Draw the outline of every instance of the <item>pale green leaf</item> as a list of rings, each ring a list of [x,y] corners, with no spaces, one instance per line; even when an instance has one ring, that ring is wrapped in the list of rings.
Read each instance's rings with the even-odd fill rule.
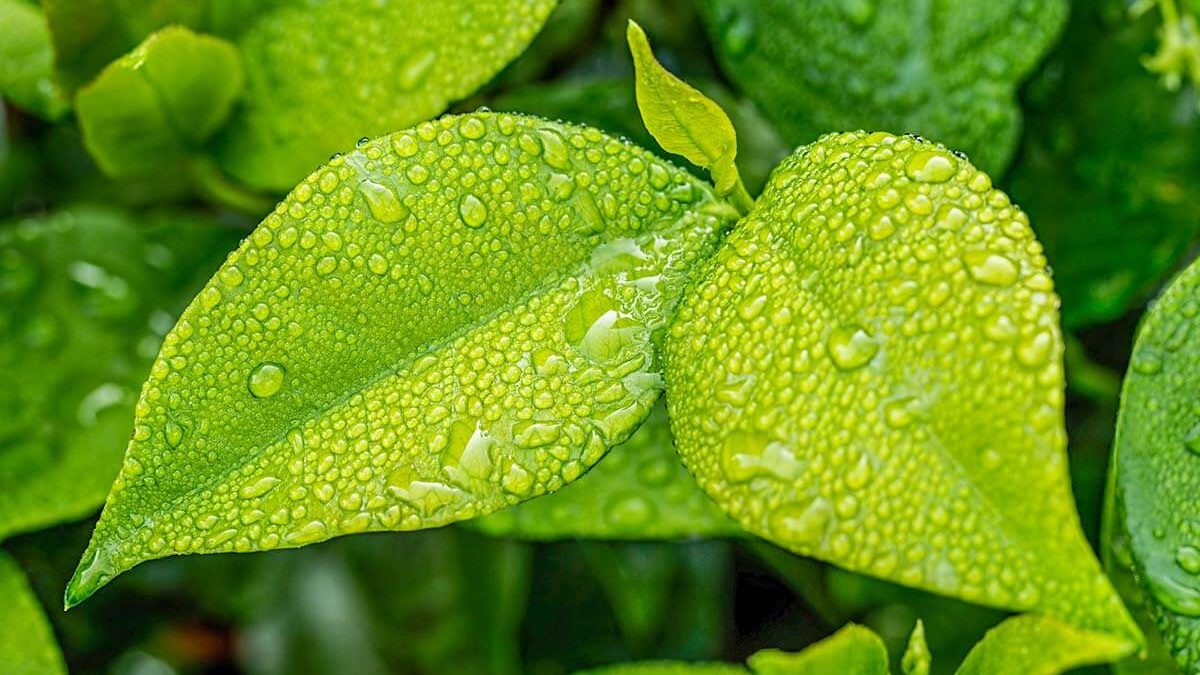
[[[242,66],[237,49],[223,39],[194,33],[187,28],[172,26],[154,33],[129,54],[111,64],[93,81],[79,90],[76,99],[76,112],[86,147],[101,169],[111,176],[122,177],[168,169],[199,148],[226,120],[244,84]]]
[[[1114,449],[1112,486],[1115,490],[1115,522],[1109,521],[1109,529],[1119,528],[1126,552],[1118,557],[1124,566],[1131,566],[1145,593],[1146,606],[1166,645],[1185,672],[1194,673],[1200,666],[1200,542],[1193,527],[1200,510],[1197,494],[1200,483],[1200,416],[1196,407],[1197,379],[1200,375],[1200,333],[1195,326],[1200,307],[1200,265],[1193,263],[1168,286],[1142,322],[1123,389]]]
[[[1008,619],[992,630],[974,647],[956,673],[960,675],[1055,675],[1075,668],[1112,662],[1128,653],[1128,643],[1124,639],[1110,635],[1084,631],[1056,619],[1040,615],[1023,615]]]
[[[0,387],[0,539],[83,516],[100,506],[119,468],[121,455],[132,429],[133,404],[163,335],[202,280],[193,277],[198,266],[206,276],[217,264],[216,253],[236,240],[209,221],[176,215],[138,220],[112,209],[79,207],[42,217],[0,224],[0,351],[0,381],[21,385]]]
[[[735,130],[729,118],[719,105],[663,68],[653,54],[644,31],[631,20],[627,28],[627,38],[635,66],[637,104],[646,127],[662,147],[669,152],[681,155],[693,164],[710,170],[719,196],[733,195],[747,209],[752,202],[742,186],[735,162],[737,147]]]
[[[880,638],[869,629],[855,624],[848,624],[833,635],[797,653],[788,653],[773,649],[760,651],[752,655],[747,661],[750,670],[756,675],[888,675],[888,658],[885,646]]]
[[[650,661],[620,664],[581,671],[577,671],[574,675],[749,675],[748,671],[740,665],[721,663],[693,663],[674,661]]]
[[[37,5],[23,0],[0,0],[0,97],[47,119],[57,119],[67,112],[69,105],[65,95],[54,77],[53,66],[54,53],[45,15]]]
[[[662,387],[654,342],[693,264],[712,253],[732,210],[689,174],[600,131],[513,115],[486,113],[447,117],[361,145],[313,173],[284,200],[229,259],[169,333],[138,404],[132,443],[91,543],[68,589],[68,603],[76,603],[120,572],[143,560],[175,554],[295,547],[354,531],[419,529],[470,518],[555,490],[583,474],[611,446],[623,442],[648,414]]]
[[[749,95],[755,98],[792,144],[808,143],[824,132],[860,128],[919,133],[969,154],[980,167],[998,174],[1007,167],[1017,146],[1021,116],[1015,100],[1015,89],[1054,41],[1067,15],[1067,0],[979,0],[879,2],[872,0],[696,0],[725,72]]]
[[[51,628],[20,567],[7,555],[0,550],[0,669],[7,675],[66,675],[67,669]]]
[[[689,537],[736,536],[743,531],[726,516],[696,484],[681,463],[674,449],[664,405],[659,404],[628,441],[616,447],[581,479],[555,493],[514,506],[476,521],[477,528],[490,535],[542,540],[570,538],[633,539],[673,539]]]
[[[1141,636],[1103,575],[1080,529],[1068,479],[1064,448],[1062,342],[1053,287],[1026,216],[969,163],[940,146],[907,137],[858,132],[830,135],[798,151],[776,170],[755,207],[710,260],[702,264],[672,323],[665,361],[672,428],[679,453],[701,486],[746,529],[796,552],[879,577],[990,606],[1040,611],[1093,630],[1110,632],[1134,646]]]
[[[901,661],[901,670],[904,675],[929,675],[932,657],[926,641],[923,621],[918,620],[911,634]]]

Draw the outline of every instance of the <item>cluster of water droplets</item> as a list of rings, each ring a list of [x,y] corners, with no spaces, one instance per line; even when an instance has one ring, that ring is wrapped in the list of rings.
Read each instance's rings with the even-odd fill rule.
[[[727,223],[710,192],[686,173],[598,131],[512,115],[482,113],[446,118],[364,144],[315,172],[292,192],[227,261],[168,336],[138,406],[133,446],[94,541],[120,541],[119,568],[143,558],[174,553],[290,547],[363,529],[415,529],[467,518],[556,489],[577,477],[640,423],[662,390],[654,343],[693,263],[711,252]]]
[[[818,555],[858,570],[998,606],[1030,608],[1049,601],[1064,616],[1074,611],[1062,598],[1073,568],[1044,572],[1042,558],[1091,561],[1075,519],[1064,463],[1062,343],[1057,326],[1057,304],[1043,255],[1024,214],[963,158],[915,137],[858,133],[830,134],[783,160],[754,209],[700,274],[696,291],[682,303],[668,346],[668,390],[679,450],[703,487],[743,525],[801,553]],[[1109,593],[1097,569],[1066,593],[1106,599]],[[1032,532],[1059,549],[1051,552],[1027,546],[1021,539]]]

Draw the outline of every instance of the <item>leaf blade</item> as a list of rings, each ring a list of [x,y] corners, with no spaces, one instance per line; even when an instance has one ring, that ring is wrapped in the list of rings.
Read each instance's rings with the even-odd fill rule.
[[[1008,619],[988,632],[972,650],[957,671],[955,675],[1053,675],[1084,666],[1108,663],[1128,654],[1128,645],[1121,640],[1110,635],[1085,632],[1051,617],[1036,615],[1023,615]]]
[[[144,391],[125,464],[67,595],[72,605],[118,573],[143,560],[179,553],[296,547],[353,531],[431,527],[474,516],[553,490],[577,477],[612,445],[623,441],[648,413],[660,390],[654,342],[691,263],[712,250],[730,211],[689,175],[598,131],[505,114],[483,113],[448,117],[362,145],[309,176],[235,252],[170,332]],[[216,373],[203,360],[222,364]]]
[[[4,631],[0,633],[0,662],[4,663],[5,671],[14,675],[65,675],[68,671],[50,625],[41,606],[34,595],[21,569],[8,555],[0,551],[0,615],[5,618]]]

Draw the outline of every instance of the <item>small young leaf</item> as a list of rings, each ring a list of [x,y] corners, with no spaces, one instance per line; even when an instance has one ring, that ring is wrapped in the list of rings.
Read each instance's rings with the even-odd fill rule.
[[[749,671],[740,665],[721,663],[692,663],[676,661],[650,661],[619,664],[582,671],[578,671],[573,675],[749,675]]]
[[[37,5],[23,0],[0,0],[0,96],[25,109],[47,119],[57,119],[68,111],[69,103],[54,77],[53,66],[54,53],[45,15]]]
[[[719,105],[663,68],[654,56],[644,32],[635,22],[630,21],[627,30],[627,38],[636,70],[636,94],[638,106],[647,129],[665,150],[681,155],[694,164],[710,170],[719,196],[730,196],[741,209],[748,210],[752,201],[741,182],[735,162],[737,144],[734,126]]]
[[[792,144],[809,143],[825,132],[860,128],[920,133],[966,152],[984,169],[998,175],[1007,167],[1017,146],[1021,116],[1015,100],[1016,87],[1037,63],[1058,34],[1068,14],[1067,0],[958,0],[942,3],[913,0],[890,2],[759,0],[698,0],[699,9],[714,43],[717,57],[728,76],[759,103]]]
[[[1128,653],[1128,642],[1116,636],[1084,631],[1051,617],[1039,615],[1023,615],[1008,619],[992,630],[974,647],[955,674],[960,675],[1055,675],[1075,668],[1112,662]]]
[[[888,675],[888,655],[882,640],[871,630],[855,624],[848,624],[833,635],[797,653],[788,653],[773,649],[760,651],[749,657],[747,664],[754,675]]]
[[[1166,645],[1185,672],[1191,673],[1200,668],[1200,544],[1192,525],[1200,512],[1197,488],[1200,483],[1200,430],[1195,403],[1200,367],[1200,332],[1194,328],[1200,308],[1200,265],[1193,263],[1170,284],[1142,321],[1123,389],[1112,463],[1116,521],[1108,523],[1128,542],[1124,564],[1132,566],[1146,593],[1147,607]]]
[[[796,152],[777,169],[752,211],[693,276],[695,286],[679,305],[666,347],[665,372],[676,447],[701,486],[745,528],[787,548],[868,574],[987,605],[1052,614],[1089,629],[1111,632],[1134,646],[1141,638],[1082,537],[1068,481],[1064,449],[1062,345],[1052,284],[1026,218],[983,173],[942,147],[915,138],[858,132],[830,135]]]
[[[120,465],[121,453],[129,439],[136,391],[145,378],[161,338],[186,301],[219,261],[217,254],[237,240],[208,221],[172,215],[167,223],[138,222],[124,213],[108,209],[79,207],[47,216],[0,224],[0,323],[6,339],[0,342],[0,382],[21,384],[0,388],[0,539],[85,515],[101,504]]]
[[[479,530],[490,535],[539,540],[577,538],[620,539],[624,540],[735,536],[743,532],[699,488],[683,466],[673,446],[665,406],[659,403],[628,441],[614,448],[583,477],[559,491],[498,512],[475,521]]]
[[[901,661],[901,668],[903,675],[929,675],[932,657],[926,642],[924,625],[922,621],[918,620],[911,634]]]
[[[67,669],[51,628],[20,567],[0,550],[0,662],[5,675],[66,675]]]
[[[138,404],[133,440],[93,538],[67,593],[68,605],[80,601],[116,574],[144,560],[175,554],[297,547],[345,533],[432,527],[481,515],[556,489],[582,475],[610,446],[624,442],[650,411],[662,388],[654,343],[692,266],[713,251],[732,210],[696,179],[644,151],[589,129],[518,116],[488,113],[448,117],[366,143],[315,172],[292,192],[227,261],[169,333]]]
[[[244,77],[237,48],[219,38],[198,34],[178,26],[161,29],[149,37],[131,53],[109,65],[95,80],[79,90],[76,100],[77,115],[87,148],[103,171],[113,177],[137,175],[170,168],[205,141],[227,118],[235,100],[242,90]]]

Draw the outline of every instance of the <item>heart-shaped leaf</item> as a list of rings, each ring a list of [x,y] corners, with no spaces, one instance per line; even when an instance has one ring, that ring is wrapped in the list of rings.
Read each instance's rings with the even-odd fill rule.
[[[1196,408],[1197,379],[1200,375],[1200,331],[1196,331],[1196,318],[1200,310],[1200,265],[1192,264],[1169,285],[1142,322],[1123,387],[1112,466],[1116,508],[1107,525],[1117,531],[1124,543],[1117,561],[1133,568],[1138,582],[1145,590],[1146,606],[1168,649],[1186,673],[1195,673],[1200,666],[1200,538],[1195,524],[1200,511],[1197,489],[1200,484],[1200,409]]]
[[[919,133],[965,151],[982,167],[997,174],[1007,168],[1017,144],[1021,120],[1014,91],[1056,38],[1067,16],[1066,0],[978,0],[879,2],[872,0],[823,0],[805,3],[788,0],[697,0],[697,4],[713,39],[719,61],[731,79],[758,101],[791,143],[808,143],[824,132],[860,128]]]
[[[498,512],[477,521],[479,530],[490,535],[539,540],[586,538],[631,540],[737,536],[743,531],[726,516],[698,486],[687,472],[674,449],[665,408],[660,403],[628,441],[614,448],[581,479],[557,492]]]
[[[1089,629],[1117,634],[1132,648],[1141,637],[1101,570],[1081,533],[1069,485],[1064,448],[1062,343],[1052,283],[1027,219],[983,173],[942,147],[915,138],[857,132],[831,135],[799,150],[776,170],[752,212],[740,222],[716,255],[702,265],[672,324],[665,362],[671,420],[678,450],[700,485],[744,527],[793,551],[897,582],[993,606],[1045,612]]]
[[[220,253],[237,240],[210,221],[176,214],[136,219],[122,212],[96,207],[80,207],[0,225],[0,357],[0,381],[20,385],[0,387],[0,539],[85,515],[101,505],[120,464],[121,454],[131,433],[134,400],[161,341],[182,307],[204,280],[194,276],[198,268],[206,275],[217,266]]]
[[[80,601],[114,575],[143,560],[179,553],[258,550],[300,546],[341,534],[370,530],[413,530],[478,516],[558,488],[583,474],[611,446],[623,442],[648,414],[662,387],[654,342],[692,266],[712,252],[733,211],[695,178],[639,149],[590,129],[506,114],[483,113],[445,118],[363,144],[315,172],[292,192],[229,259],[169,333],[138,404],[133,440],[93,538],[67,593],[68,605]]]
[[[3,666],[4,672],[13,675],[65,675],[67,671],[62,655],[55,641],[53,632],[22,571],[12,559],[0,550],[0,617],[3,628],[0,632],[0,662]]]

